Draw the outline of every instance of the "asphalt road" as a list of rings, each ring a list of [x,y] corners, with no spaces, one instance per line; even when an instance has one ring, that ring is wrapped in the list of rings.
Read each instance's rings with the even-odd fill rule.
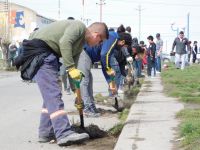
[[[42,102],[42,98],[36,83],[27,83],[23,82],[20,78],[20,74],[17,72],[0,72],[0,107],[1,105],[0,114],[0,150],[46,150],[69,149],[74,149],[74,147],[60,147],[55,144],[41,144],[37,142],[38,132],[38,127],[41,108]],[[99,118],[85,118],[85,125],[93,123],[98,125],[106,130],[108,129],[118,122],[117,116],[110,116],[108,117],[104,116]],[[107,85],[100,69],[95,69],[97,70],[93,70],[94,82],[94,93],[101,93],[105,95],[107,94]],[[65,108],[67,112],[75,112],[76,110],[74,106],[74,96],[72,95],[69,96],[63,93],[63,99],[65,103]],[[75,122],[79,121],[79,117],[75,114],[76,115],[69,115],[70,121],[75,121]]]

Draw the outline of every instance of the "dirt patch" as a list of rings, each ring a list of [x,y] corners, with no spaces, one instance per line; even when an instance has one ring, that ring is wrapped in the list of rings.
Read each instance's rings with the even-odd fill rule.
[[[95,125],[92,124],[88,126],[83,129],[84,128],[82,128],[78,125],[72,125],[72,130],[78,133],[87,133],[90,137],[90,139],[94,139],[106,137],[108,135],[107,132],[102,130],[96,125]]]
[[[83,144],[73,146],[73,147],[71,145],[71,148],[76,148],[79,150],[113,150],[115,145],[117,141],[117,138],[112,136],[108,136],[106,137],[93,140],[90,140],[86,142]]]
[[[92,124],[88,126],[83,129],[81,128],[77,125],[72,125],[72,129],[76,132],[80,133],[84,133],[85,132],[89,134],[90,138],[90,140],[85,142],[86,143],[80,144],[79,144],[71,146],[71,148],[77,148],[79,150],[106,150],[113,150],[115,145],[117,141],[118,135],[117,137],[115,136],[110,135],[109,133],[98,128],[100,127],[97,126]]]

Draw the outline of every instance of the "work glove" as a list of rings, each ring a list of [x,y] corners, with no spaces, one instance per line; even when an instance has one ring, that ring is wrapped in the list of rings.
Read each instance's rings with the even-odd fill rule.
[[[106,69],[108,70],[106,71],[109,76],[115,76],[115,72],[112,68],[108,68],[110,69]]]
[[[75,80],[81,80],[81,79],[84,75],[80,70],[73,67],[73,68],[68,69],[69,74],[72,79]]]
[[[126,58],[126,61],[130,63],[132,63],[133,62],[133,58],[130,56]]]

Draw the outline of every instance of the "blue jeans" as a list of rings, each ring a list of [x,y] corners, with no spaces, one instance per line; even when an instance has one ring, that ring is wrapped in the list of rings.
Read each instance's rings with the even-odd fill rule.
[[[147,74],[148,76],[152,76],[152,70],[153,72],[153,76],[157,75],[156,74],[156,71],[155,64],[156,66],[155,61],[152,61],[151,57],[148,56],[147,59]]]
[[[112,54],[110,64],[112,69],[115,71],[115,81],[117,89],[118,90],[120,83],[122,74],[121,76],[121,73],[120,68],[118,63],[115,57],[114,58],[114,54],[113,56]],[[109,95],[112,96],[111,92],[109,90]]]
[[[140,77],[141,76],[142,66],[142,60],[139,59],[134,61],[134,66],[136,70],[136,77]]]
[[[156,70],[160,72],[161,72],[161,56],[158,56],[156,59]]]

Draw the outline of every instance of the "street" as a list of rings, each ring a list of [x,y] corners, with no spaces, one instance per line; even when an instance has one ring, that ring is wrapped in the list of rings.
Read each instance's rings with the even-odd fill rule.
[[[36,83],[26,83],[21,80],[19,72],[0,72],[0,107],[1,105],[0,114],[0,121],[1,125],[0,132],[0,149],[3,150],[50,150],[63,149],[56,144],[51,144],[47,143],[45,144],[41,144],[37,142],[38,134],[38,129],[40,114],[42,103],[42,98]],[[85,124],[88,125],[92,123],[98,125],[101,129],[107,130],[113,126],[118,122],[117,116],[118,115],[114,114],[109,116],[102,116],[99,118],[85,118]],[[94,84],[94,95],[97,93],[102,93],[103,95],[107,95],[107,84],[100,69],[93,70]],[[74,95],[66,95],[64,92],[63,99],[65,104],[65,108],[69,115],[68,115],[71,122],[75,123],[79,122],[79,117],[75,107],[74,106]],[[74,149],[74,145],[73,147],[65,147],[64,149]]]

